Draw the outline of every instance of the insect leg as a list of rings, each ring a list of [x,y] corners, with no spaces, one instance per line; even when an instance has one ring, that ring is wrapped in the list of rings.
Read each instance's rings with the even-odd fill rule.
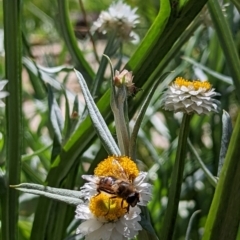
[[[130,204],[127,204],[129,205],[125,208],[123,207],[124,199],[122,199],[121,204],[121,208],[126,209],[127,212],[126,213],[130,212],[129,211]]]
[[[106,214],[105,215],[105,216],[108,215],[108,214],[110,210],[110,199],[113,199],[118,197],[116,196],[111,196],[113,197],[109,197],[108,202],[108,210]]]

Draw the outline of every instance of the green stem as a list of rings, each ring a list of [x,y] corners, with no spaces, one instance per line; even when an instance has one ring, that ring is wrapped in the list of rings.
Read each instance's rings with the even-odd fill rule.
[[[162,233],[161,235],[163,240],[171,240],[173,236],[176,221],[178,209],[178,206],[180,198],[181,188],[183,176],[184,166],[186,154],[187,142],[188,134],[189,132],[191,115],[184,114],[181,127],[180,130],[178,142],[178,147],[177,149],[176,158],[172,174],[172,181],[170,187],[168,199],[168,203],[166,212],[164,220]]]
[[[198,210],[194,212],[191,217],[189,221],[189,223],[187,229],[185,240],[190,240],[191,239],[190,236],[193,223],[194,218],[195,220],[196,215],[200,213],[201,211],[202,210]]]
[[[108,63],[108,59],[106,57],[102,57],[98,70],[93,83],[92,88],[91,95],[92,93],[93,98],[99,94],[100,90],[100,85],[102,82],[104,78],[105,71]],[[116,38],[115,34],[112,34],[110,37],[106,47],[103,54],[107,56],[113,55],[112,54],[112,49]]]
[[[7,88],[10,95],[6,100],[7,136],[7,150],[6,171],[7,185],[12,184],[19,184],[20,180],[21,160],[22,127],[21,93],[22,89],[21,82],[22,60],[22,49],[21,20],[21,1],[19,0],[11,1],[5,0],[3,1],[4,13],[4,32],[5,54],[6,77],[9,81]],[[13,189],[11,189],[7,186],[6,194],[2,203],[3,212],[5,212],[2,216],[2,235],[4,240],[11,240],[18,239],[18,197],[19,193]]]

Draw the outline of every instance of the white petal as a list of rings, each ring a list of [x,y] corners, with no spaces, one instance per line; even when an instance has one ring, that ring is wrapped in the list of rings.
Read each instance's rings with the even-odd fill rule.
[[[0,83],[0,89],[1,91],[8,82],[8,80],[1,80]]]
[[[192,95],[198,95],[201,91],[201,89],[197,89],[199,90],[194,90],[188,92]]]
[[[82,178],[85,180],[90,181],[88,182],[98,183],[100,179],[98,176],[92,175],[82,175]]]
[[[5,91],[1,91],[3,92],[0,92],[0,98],[6,98],[4,97],[9,96],[9,93]]]
[[[138,176],[134,179],[134,182],[133,182],[135,186],[137,186],[141,184],[145,179],[147,175],[147,173],[145,172],[140,172]]]
[[[183,102],[182,100],[182,104],[187,108],[193,104],[193,103],[194,102],[189,99],[185,99]]]
[[[123,240],[124,238],[122,234],[123,232],[124,231],[120,232],[116,230],[118,229],[114,228],[111,235],[110,240]]]
[[[5,104],[1,99],[0,101],[0,107],[4,107],[5,105]]]
[[[193,109],[193,110],[199,114],[202,114],[204,110],[203,109],[203,108],[198,106],[194,106]]]
[[[75,218],[78,219],[88,219],[93,217],[93,216],[89,208],[86,204],[79,204],[77,207],[76,211],[75,211],[76,213]]]
[[[78,234],[80,233],[84,235],[88,235],[88,234],[93,232],[94,231],[95,231],[100,228],[104,224],[99,221],[95,219],[90,219],[86,221],[82,222],[78,228],[76,233]]]

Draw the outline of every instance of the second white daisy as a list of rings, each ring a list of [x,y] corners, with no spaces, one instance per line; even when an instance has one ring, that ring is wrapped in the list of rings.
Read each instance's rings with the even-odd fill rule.
[[[195,113],[200,114],[207,114],[211,112],[219,112],[219,101],[213,98],[214,97],[221,94],[218,94],[208,81],[203,82],[198,80],[192,81],[186,80],[180,77],[178,77],[168,88],[164,95],[163,100],[164,108],[167,110],[177,112],[181,112],[189,114]]]
[[[96,22],[94,22],[92,29],[94,31],[98,30],[98,31],[103,33],[104,34],[108,32],[115,32],[121,39],[126,40],[133,40],[136,42],[139,38],[137,34],[132,31],[136,26],[137,23],[139,23],[139,16],[135,13],[137,10],[137,8],[131,9],[131,7],[121,1],[112,4],[107,11],[102,11],[98,18]]]

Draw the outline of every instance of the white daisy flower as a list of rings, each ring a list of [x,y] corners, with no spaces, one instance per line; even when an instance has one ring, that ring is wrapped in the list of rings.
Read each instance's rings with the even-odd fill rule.
[[[2,90],[4,87],[8,82],[8,80],[4,80],[0,81],[0,106],[0,107],[4,107],[5,105],[5,104],[1,99],[2,99],[9,95],[10,94],[6,91],[2,91]]]
[[[118,36],[124,40],[133,40],[133,43],[138,43],[139,39],[138,35],[134,32],[132,31],[136,26],[139,22],[138,18],[140,17],[135,13],[137,10],[137,8],[131,9],[131,7],[121,1],[112,4],[107,11],[102,11],[98,19],[94,23],[92,29],[94,31],[98,30],[98,31],[103,33],[104,35],[108,32],[116,32]]]
[[[169,87],[165,93],[163,97],[164,109],[171,111],[177,112],[181,112],[189,114],[195,113],[200,114],[207,114],[211,112],[219,112],[219,101],[212,98],[220,94],[216,92],[208,81],[203,82],[198,80],[192,81],[186,80],[180,77],[178,77]]]
[[[125,156],[111,156],[98,164],[94,171],[94,175],[83,175],[82,178],[88,181],[81,189],[82,195],[85,195],[85,203],[78,205],[76,212],[76,218],[85,220],[78,228],[77,233],[86,237],[85,239],[105,240],[114,239],[125,239],[132,238],[138,234],[138,231],[142,229],[139,223],[141,219],[140,215],[141,211],[137,204],[145,207],[152,197],[152,185],[145,182],[147,173],[139,171],[135,163],[129,158]],[[127,189],[131,189],[128,192]]]
[[[125,214],[121,217],[115,220],[109,221],[105,220],[104,217],[96,217],[91,211],[87,203],[84,203],[77,206],[76,214],[75,218],[84,220],[77,229],[76,233],[83,237],[85,236],[85,240],[121,240],[135,237],[140,229],[141,231],[142,229],[141,225],[138,222],[141,220],[139,207],[135,206],[134,208],[130,208],[129,213]]]

